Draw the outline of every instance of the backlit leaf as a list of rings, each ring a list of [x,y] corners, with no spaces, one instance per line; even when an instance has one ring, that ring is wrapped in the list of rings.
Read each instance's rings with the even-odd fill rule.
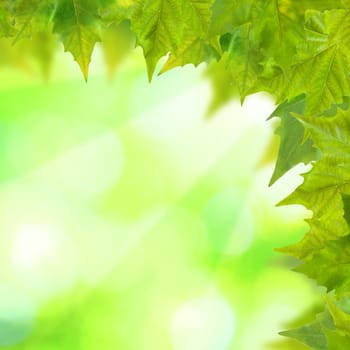
[[[151,80],[158,60],[170,52],[175,53],[181,43],[184,27],[184,23],[182,19],[183,13],[183,5],[182,1],[174,0],[138,0],[132,18],[132,28],[136,35],[137,42],[143,49],[145,58],[147,62],[149,80]]]
[[[55,6],[55,0],[15,0],[12,4],[13,11],[15,15],[14,19],[17,32],[14,39],[14,42],[24,37],[30,37],[34,34],[38,32],[47,32],[49,25]]]
[[[313,141],[309,138],[305,139],[304,135],[305,131],[303,126],[299,120],[293,116],[293,113],[303,114],[305,107],[305,97],[302,95],[289,102],[285,102],[279,106],[273,113],[270,118],[275,116],[280,117],[281,121],[280,125],[276,130],[276,134],[280,136],[280,146],[278,156],[273,174],[269,185],[271,185],[288,171],[300,162],[307,164],[319,158],[319,153],[317,149],[313,147]]]
[[[66,51],[70,52],[78,63],[84,75],[85,79],[87,79],[89,66],[91,57],[95,44],[100,40],[97,22],[98,0],[58,0],[58,4],[54,16],[54,32],[59,35],[64,45]]]
[[[282,249],[286,253],[302,258],[304,258],[324,247],[326,241],[338,238],[349,234],[349,229],[346,221],[344,218],[344,208],[342,196],[345,194],[350,194],[350,116],[349,111],[344,111],[340,109],[335,117],[322,118],[318,117],[298,117],[303,124],[318,149],[322,152],[322,158],[314,164],[312,170],[304,175],[304,183],[292,194],[281,204],[301,204],[313,212],[313,217],[307,220],[310,226],[310,230],[303,239],[302,241],[295,245]]]

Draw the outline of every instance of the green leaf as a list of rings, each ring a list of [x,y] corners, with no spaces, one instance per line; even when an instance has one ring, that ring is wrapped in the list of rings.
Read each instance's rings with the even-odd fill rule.
[[[15,24],[17,31],[16,35],[13,41],[15,43],[19,40],[24,37],[32,37],[34,33],[42,32],[46,32],[50,24],[50,21],[55,8],[55,0],[14,0],[13,3],[13,8]]]
[[[162,68],[161,73],[163,73],[172,69],[179,66],[184,66],[188,64],[192,64],[196,67],[200,64],[204,62],[210,63],[211,60],[220,58],[220,49],[218,43],[213,40],[211,44],[209,42],[200,38],[189,37],[189,39],[184,39],[183,44],[178,49],[176,54],[170,54],[168,59]]]
[[[315,253],[311,259],[306,261],[304,264],[295,269],[296,271],[301,272],[313,279],[316,280],[319,285],[327,287],[328,292],[329,291],[335,290],[338,296],[341,297],[348,293],[350,289],[350,236],[348,236],[334,241],[330,241],[326,243],[324,248]]]
[[[305,92],[307,97],[306,112],[307,115],[317,115],[330,108],[331,104],[341,104],[343,100],[344,96],[349,96],[348,62],[346,58],[345,44],[348,39],[344,34],[350,30],[350,23],[347,11],[343,10],[336,10],[323,13],[316,12],[309,12],[306,24],[306,41],[300,44],[298,48],[298,56],[292,70],[291,79],[288,87],[287,96],[291,98]]]
[[[347,306],[348,299],[344,299],[337,303],[333,302],[330,297],[327,297],[326,300],[327,306],[330,313],[332,317],[334,324],[336,328],[342,335],[346,336],[350,336],[350,314],[344,311],[343,309],[344,305],[342,305],[343,303]]]
[[[348,0],[331,0],[333,1],[325,0],[303,0],[298,3],[298,5],[299,9],[303,12],[309,9],[322,10],[327,10],[337,8],[344,8],[345,2]]]
[[[347,312],[349,311],[349,299],[345,298],[336,302],[332,300],[330,296],[326,296],[326,308],[323,312],[316,315],[316,319],[312,322],[298,328],[279,333],[282,335],[299,341],[315,350],[335,350],[339,349],[343,350],[348,349],[350,342],[350,337],[348,336],[350,316]]]
[[[262,57],[258,47],[257,47],[253,37],[253,28],[250,22],[239,27],[234,30],[228,52],[228,63],[227,68],[231,75],[233,83],[237,85],[243,103],[245,97],[250,93],[250,91],[256,83],[261,69],[260,62]]]
[[[70,51],[74,58],[79,64],[85,78],[87,81],[90,61],[95,44],[100,40],[99,29],[97,22],[97,15],[99,6],[99,2],[96,0],[58,0],[58,4],[54,16],[54,32],[59,35],[64,45],[66,51]]]
[[[216,0],[212,8],[212,17],[209,31],[211,35],[220,35],[233,32],[235,28],[240,26],[246,23],[251,21],[254,7],[255,0],[248,0],[244,1],[234,0]]]
[[[254,19],[256,36],[259,38],[260,46],[265,50],[268,57],[274,57],[275,63],[276,61],[285,73],[292,63],[291,59],[296,53],[296,45],[303,39],[304,25],[304,20],[303,22],[304,13],[299,11],[298,6],[296,6],[288,0],[277,0],[273,1],[269,0],[259,0],[256,5],[259,16]]]
[[[312,218],[307,220],[311,229],[299,243],[279,250],[305,260],[297,269],[327,288],[338,298],[350,295],[349,272],[350,238],[350,113],[349,109],[350,31],[350,0],[344,0],[86,0],[0,0],[0,37],[10,38],[1,40],[1,64],[29,69],[34,56],[47,77],[53,55],[57,36],[78,63],[86,79],[95,44],[101,39],[108,70],[111,74],[125,55],[131,50],[134,42],[143,49],[150,81],[160,58],[169,56],[161,72],[188,64],[198,65],[212,62],[206,76],[210,75],[215,91],[211,111],[240,94],[241,102],[248,94],[265,91],[273,96],[278,106],[273,114],[282,120],[276,132],[280,137],[280,148],[271,184],[300,162],[313,165],[311,171],[303,175],[304,183],[282,203],[303,205],[312,212]],[[334,301],[327,299],[328,309],[313,322],[283,334],[301,341],[314,349],[333,350],[349,348],[350,310],[348,298]],[[23,38],[27,38],[14,48],[10,49],[10,42],[16,43]]]
[[[311,347],[315,350],[329,350],[327,343],[327,339],[325,335],[322,327],[319,322],[315,322],[315,323],[307,325],[297,329],[283,332],[280,333],[281,335],[295,339]]]
[[[113,24],[118,26],[123,20],[130,19],[134,10],[137,0],[115,0],[107,1],[109,0],[104,0],[104,6],[100,7],[98,12],[101,18],[107,27]]]
[[[171,52],[168,60],[162,69],[162,73],[178,66],[183,66],[187,64],[193,64],[195,67],[204,62],[209,62],[213,59],[220,59],[221,49],[217,35],[211,38],[208,38],[208,33],[211,17],[211,13],[210,9],[214,0],[190,0],[185,3],[183,14],[184,28],[181,43],[175,52]]]
[[[336,117],[298,117],[303,124],[318,149],[322,152],[322,158],[314,164],[313,169],[304,175],[304,183],[293,193],[285,200],[280,204],[301,204],[313,211],[313,217],[307,220],[310,226],[310,230],[301,242],[286,248],[280,250],[284,252],[302,258],[306,257],[325,247],[325,242],[329,240],[333,240],[348,234],[349,230],[346,220],[344,218],[343,201],[342,196],[350,193],[350,112],[339,109]]]
[[[189,0],[184,2],[184,11],[183,9],[185,32],[192,33],[192,36],[204,38],[207,37],[212,14],[211,10],[214,0]]]
[[[317,314],[316,319],[312,322],[298,328],[292,330],[281,332],[280,334],[286,337],[298,340],[300,342],[310,347],[315,350],[331,350],[328,346],[327,338],[325,332],[327,330],[334,330],[335,326],[332,318],[328,310],[325,310],[324,312]]]
[[[325,330],[325,334],[327,339],[328,347],[328,349],[333,350],[340,350],[349,349],[350,347],[350,337],[341,335],[338,331],[333,331]]]
[[[181,43],[184,28],[184,24],[182,20],[183,16],[183,0],[138,0],[131,18],[132,22],[132,28],[136,35],[137,40],[137,44],[143,48],[145,58],[147,63],[149,80],[151,80],[158,60],[170,52],[175,53]]]
[[[116,70],[119,65],[124,59],[127,55],[132,50],[134,43],[134,37],[126,21],[125,21],[117,25],[112,25],[108,28],[102,31],[101,35],[102,43],[102,47],[109,76],[109,77],[113,77]]]
[[[272,114],[269,119],[275,116],[280,117],[281,121],[280,125],[276,130],[276,134],[280,136],[280,146],[278,156],[273,174],[270,181],[270,186],[289,170],[301,162],[307,164],[314,160],[319,159],[320,155],[318,150],[313,147],[313,142],[309,137],[305,140],[304,136],[305,132],[304,128],[301,122],[291,114],[295,113],[298,114],[303,114],[305,107],[305,96],[301,95],[290,102],[287,101],[277,107],[277,108]]]
[[[285,93],[287,89],[288,83],[286,73],[282,69],[277,63],[273,57],[268,58],[264,57],[263,61],[259,64],[263,67],[254,85],[250,91],[252,93],[264,91],[270,93],[275,99],[277,105],[286,101]]]
[[[234,97],[238,98],[239,94],[238,89],[233,85],[232,80],[229,74],[227,74],[227,53],[225,53],[218,62],[213,61],[211,63],[206,71],[206,76],[209,80],[211,84],[213,93],[208,110],[208,116],[210,116],[219,109],[227,103]]]
[[[9,2],[4,0],[0,0],[0,37],[10,37],[14,35],[15,34],[15,30],[13,26],[13,12],[12,10]]]

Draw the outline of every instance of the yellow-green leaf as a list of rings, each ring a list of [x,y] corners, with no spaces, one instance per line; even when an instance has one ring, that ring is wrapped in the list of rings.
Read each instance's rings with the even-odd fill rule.
[[[312,211],[313,215],[311,219],[307,220],[310,226],[310,230],[303,239],[303,240],[295,245],[282,249],[282,251],[300,258],[304,258],[324,247],[326,241],[338,238],[349,234],[349,229],[346,221],[344,217],[344,208],[342,196],[345,194],[350,194],[350,112],[339,109],[336,117],[298,117],[303,124],[318,149],[322,152],[322,158],[315,163],[311,171],[303,175],[304,179],[304,183],[293,193],[285,200],[280,204],[301,204]]]
[[[54,16],[54,32],[58,34],[62,41],[66,51],[70,52],[78,63],[84,75],[85,79],[87,79],[91,57],[95,44],[100,40],[98,22],[97,24],[98,2],[97,0],[58,0],[58,4]]]
[[[145,58],[147,63],[149,80],[151,80],[158,60],[170,52],[176,52],[181,42],[184,27],[184,23],[182,19],[183,13],[183,0],[138,0],[136,4],[132,17],[132,28],[136,35],[137,40],[137,44],[143,48]]]

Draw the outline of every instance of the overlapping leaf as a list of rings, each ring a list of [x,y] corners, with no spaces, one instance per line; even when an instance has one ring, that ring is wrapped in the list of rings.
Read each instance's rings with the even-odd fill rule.
[[[66,51],[71,52],[74,58],[78,63],[84,75],[85,79],[87,79],[90,60],[95,44],[100,40],[99,31],[99,17],[98,15],[101,2],[94,0],[57,0],[57,5],[53,19],[54,23],[54,32],[59,35],[64,45]]]
[[[299,244],[283,249],[283,251],[301,258],[305,258],[316,251],[324,247],[326,241],[345,236],[349,233],[348,225],[344,217],[343,200],[341,195],[350,193],[350,112],[339,109],[336,116],[327,118],[307,117],[299,117],[305,127],[309,133],[317,148],[321,150],[322,154],[322,159],[315,163],[312,170],[308,173],[304,175],[304,183],[292,194],[281,204],[301,204],[313,211],[313,217],[308,222],[310,226],[310,231]]]
[[[306,40],[298,45],[298,55],[291,74],[291,80],[288,87],[287,96],[292,97],[296,96],[301,93],[306,93],[307,97],[306,114],[311,115],[319,114],[328,109],[333,104],[338,104],[342,103],[344,97],[349,95],[348,61],[346,56],[347,44],[348,39],[347,34],[350,29],[349,13],[345,10],[334,10],[323,13],[311,11],[307,13],[306,30]]]
[[[136,4],[132,17],[132,28],[136,35],[137,42],[143,49],[145,58],[147,63],[149,79],[151,80],[158,60],[170,52],[175,53],[180,45],[183,34],[184,27],[183,16],[183,1],[173,0],[139,0]]]
[[[305,131],[303,126],[299,120],[292,115],[293,113],[302,114],[305,110],[305,96],[301,95],[291,101],[282,103],[273,113],[270,118],[275,116],[280,117],[281,121],[280,125],[276,130],[276,134],[280,136],[280,146],[278,156],[273,174],[269,185],[271,185],[288,171],[296,165],[302,162],[306,164],[319,158],[319,152],[313,145],[313,141],[309,138],[305,139]]]
[[[330,241],[326,243],[325,247],[315,254],[312,258],[296,269],[296,271],[304,273],[311,278],[316,280],[319,285],[326,286],[329,291],[335,290],[339,296],[343,296],[345,294],[349,294],[350,288],[350,240],[348,236],[334,241]]]
[[[261,54],[253,36],[253,24],[248,23],[238,27],[234,30],[228,52],[229,55],[227,68],[232,77],[233,83],[237,86],[240,93],[241,99],[243,101],[245,97],[255,85],[262,69],[259,63],[262,59]]]
[[[187,64],[192,64],[196,66],[204,62],[210,62],[210,60],[214,58],[219,59],[221,50],[217,36],[210,37],[208,32],[211,18],[211,11],[210,9],[213,3],[213,0],[189,0],[184,3],[183,16],[184,25],[181,43],[180,44],[175,52],[170,53],[170,57],[162,69],[163,72],[178,66],[183,66]]]
[[[311,259],[308,260],[296,269],[296,271],[304,273],[309,277],[317,281],[318,284],[326,287],[328,291],[334,291],[338,297],[344,297],[350,295],[350,236],[346,236],[338,239],[337,240],[327,241],[324,248],[314,253]],[[350,197],[347,195],[343,195],[344,211],[344,218],[349,226],[350,220]]]
[[[107,26],[112,25],[110,24],[118,25],[125,20],[130,20],[138,0],[104,0],[103,5],[99,9],[99,14]]]
[[[210,31],[211,35],[222,35],[228,33],[232,33],[235,28],[240,26],[251,21],[254,11],[255,4],[256,0],[248,0],[244,1],[236,0],[216,0],[212,8],[212,17],[210,27]]]
[[[304,19],[303,21],[304,12],[300,12],[299,8],[294,4],[288,0],[277,0],[273,1],[269,0],[258,0],[256,6],[259,10],[259,16],[254,20],[256,28],[257,36],[260,42],[260,46],[264,49],[268,56],[272,56],[286,74],[292,62],[290,58],[294,56],[296,52],[296,46],[303,38]]]
[[[10,37],[14,35],[15,31],[13,27],[13,12],[10,5],[12,5],[6,0],[0,0],[0,37]]]
[[[350,292],[350,241],[349,237],[350,153],[349,71],[350,53],[350,0],[342,0],[138,0],[0,0],[0,37],[10,38],[0,43],[3,49],[13,42],[29,50],[18,50],[15,56],[2,53],[0,62],[26,66],[25,55],[36,55],[41,63],[43,71],[47,72],[53,47],[58,37],[80,66],[86,79],[90,61],[96,42],[104,40],[102,47],[111,73],[124,55],[131,50],[133,43],[142,47],[151,80],[160,57],[168,55],[168,59],[161,72],[188,64],[198,65],[203,62],[218,61],[211,65],[210,72],[216,90],[213,110],[239,93],[242,102],[248,94],[264,90],[273,95],[279,105],[273,115],[282,119],[277,132],[281,139],[279,154],[271,184],[297,163],[312,163],[313,169],[304,176],[304,183],[281,204],[300,204],[312,211],[312,218],[308,220],[310,230],[301,242],[281,250],[305,261],[298,269],[341,297],[347,297]],[[328,301],[326,311],[317,317],[315,322],[284,334],[299,340],[314,349],[333,350],[350,348],[350,312],[343,304]]]
[[[281,332],[281,335],[295,339],[307,345],[315,350],[344,350],[349,348],[350,344],[350,334],[349,332],[350,328],[349,299],[345,298],[335,302],[331,297],[327,296],[326,301],[327,306],[324,312],[318,314],[313,322],[301,327],[285,332]]]
[[[12,10],[15,15],[14,18],[14,22],[16,30],[16,34],[14,38],[14,42],[15,42],[24,37],[32,37],[35,33],[48,31],[49,25],[55,6],[55,0],[17,0],[12,2]]]

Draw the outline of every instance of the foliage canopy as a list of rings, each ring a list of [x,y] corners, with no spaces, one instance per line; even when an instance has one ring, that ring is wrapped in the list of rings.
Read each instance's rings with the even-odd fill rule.
[[[218,104],[238,93],[242,101],[250,94],[264,90],[274,96],[278,107],[271,117],[279,117],[281,122],[277,132],[281,139],[279,155],[271,184],[298,163],[312,163],[312,169],[304,175],[304,183],[281,204],[302,204],[314,213],[308,221],[310,230],[300,242],[280,250],[304,261],[297,269],[327,288],[325,311],[315,316],[315,322],[282,334],[298,340],[315,350],[347,349],[350,345],[350,245],[349,240],[350,202],[350,114],[348,99],[350,94],[349,79],[350,47],[350,0],[344,0],[80,0],[0,0],[0,36],[12,39],[14,44],[25,38],[40,38],[43,47],[57,38],[62,42],[65,50],[71,53],[87,79],[90,60],[95,44],[101,40],[112,70],[121,55],[128,51],[134,42],[143,49],[150,81],[161,57],[169,55],[160,72],[188,64],[198,65],[204,62],[213,62],[208,74],[219,89],[225,90],[225,94],[218,96]]]

